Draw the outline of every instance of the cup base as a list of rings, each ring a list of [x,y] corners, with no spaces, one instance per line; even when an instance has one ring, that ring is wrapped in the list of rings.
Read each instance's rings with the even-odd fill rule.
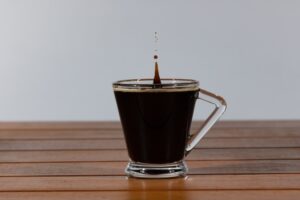
[[[185,176],[188,170],[188,169],[185,162],[181,161],[173,163],[165,164],[159,164],[139,163],[130,161],[127,166],[125,170],[125,172],[128,176],[138,178],[171,178]]]

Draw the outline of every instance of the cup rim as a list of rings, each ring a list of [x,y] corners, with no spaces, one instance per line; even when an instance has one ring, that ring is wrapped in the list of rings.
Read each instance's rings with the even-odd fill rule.
[[[113,83],[113,89],[116,90],[155,90],[155,91],[168,89],[169,90],[175,89],[186,90],[193,90],[199,88],[199,83],[198,81],[193,79],[175,78],[161,78],[162,83],[160,84],[152,84],[153,78],[142,78],[140,79],[126,79],[117,81]]]

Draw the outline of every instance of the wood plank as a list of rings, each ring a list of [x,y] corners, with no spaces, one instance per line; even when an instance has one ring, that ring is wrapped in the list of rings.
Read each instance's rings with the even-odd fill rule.
[[[72,140],[38,140],[0,140],[0,150],[90,150],[95,149],[126,149],[125,141],[121,139],[90,139],[82,140],[84,139]],[[290,138],[203,138],[197,146],[197,148],[271,148],[300,147],[300,139]]]
[[[91,161],[89,162],[98,161],[125,161],[129,160],[127,150],[79,150],[75,151],[71,150],[65,150],[41,151],[38,150],[34,151],[0,151],[0,163],[19,162],[70,162]]]
[[[128,162],[121,161],[123,162],[87,162],[65,163],[5,163],[0,164],[0,177],[9,176],[32,176],[30,177],[38,176],[109,176],[124,175],[124,170]],[[202,175],[229,174],[280,174],[278,173],[293,174],[300,173],[300,160],[250,160],[245,161],[187,161],[189,168],[189,174],[197,175],[204,174]]]
[[[90,129],[84,130],[76,130],[78,129],[70,130],[43,130],[36,129],[32,130],[0,130],[0,139],[116,139],[114,138],[120,139],[124,139],[122,130],[117,129],[113,130]]]
[[[17,122],[13,121],[10,121],[6,122],[0,122],[0,129],[3,130],[32,130],[36,129],[43,130],[66,130],[70,129],[72,130],[77,129],[81,130],[82,129],[96,129],[117,128],[121,128],[121,125],[119,121],[84,121],[86,122],[80,121],[21,121]]]
[[[128,200],[132,200],[151,199],[155,200],[178,199],[184,199],[188,200],[195,199],[208,200],[228,199],[233,200],[252,200],[256,199],[263,200],[298,200],[300,195],[300,190],[264,190],[266,191],[258,190],[204,190],[200,191],[134,191],[124,191],[120,192],[116,191],[86,191],[58,192],[0,192],[0,200],[23,200],[25,199],[36,200],[95,200],[93,199],[101,200],[113,199],[120,200],[124,199]]]
[[[69,150],[65,150],[41,151],[37,150],[35,151],[0,151],[0,163],[19,162],[79,162],[86,161],[84,162],[105,161],[126,161],[130,158],[128,158],[127,150],[79,150],[75,151]],[[238,149],[195,149],[188,155],[187,160],[263,160],[261,159],[270,160],[285,160],[300,159],[300,148],[262,148],[242,149],[236,148]]]
[[[135,179],[122,176],[102,176],[52,177],[0,177],[0,191],[79,191],[91,190],[104,191],[116,191],[114,190],[122,191],[153,190],[159,190],[163,191],[168,190],[183,190],[187,191],[192,190],[209,190],[240,189],[245,190],[250,189],[255,190],[278,189],[278,190],[289,189],[293,189],[297,190],[300,189],[300,174],[260,174],[258,175],[193,175],[183,178],[156,180]]]
[[[101,129],[90,129],[76,130],[78,129],[70,130],[43,130],[35,129],[33,130],[0,130],[0,139],[120,139],[124,138],[123,133],[121,129],[107,129],[109,130]],[[219,129],[213,128],[204,138],[222,138],[241,137],[246,138],[250,137],[252,138],[275,137],[300,137],[300,128],[274,128],[229,128]]]
[[[44,129],[60,129],[58,130],[65,129],[73,129],[71,130],[78,129],[121,129],[121,125],[119,121],[88,121],[84,122],[80,121],[69,121],[60,122],[56,121],[52,122],[47,121],[47,122],[38,121],[34,122],[23,122],[0,122],[0,130],[21,130]],[[249,127],[247,128],[268,127],[282,127],[280,128],[287,127],[300,127],[300,120],[261,120],[257,121],[253,120],[230,120],[226,121],[224,120],[216,123],[215,128],[242,128]],[[192,125],[195,128],[202,124],[202,121],[194,121]]]
[[[273,127],[269,127],[267,128],[217,128],[213,128],[209,131],[205,137],[209,138],[213,138],[217,137],[218,138],[222,138],[241,137],[246,138],[250,137],[254,138],[273,137],[300,137],[300,128],[292,128],[284,127],[286,128],[279,127],[275,128]],[[194,133],[194,131],[191,132]]]
[[[187,160],[274,160],[295,159],[299,159],[300,157],[300,148],[248,148],[250,149],[245,148],[241,149],[237,148],[235,149],[195,149],[188,155]]]

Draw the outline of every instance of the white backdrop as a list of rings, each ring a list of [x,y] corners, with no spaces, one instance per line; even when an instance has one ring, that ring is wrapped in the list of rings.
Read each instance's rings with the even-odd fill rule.
[[[162,1],[104,0],[0,0],[0,120],[104,120],[119,119],[111,86],[112,82],[119,79],[153,77],[153,64],[154,32],[159,31],[159,48],[161,76],[191,78],[199,80],[202,87],[222,95],[227,99],[229,108],[222,119],[300,119],[300,110],[298,106],[300,99],[300,36],[300,1],[294,0],[210,0],[180,1],[168,0]],[[205,116],[200,110],[196,117]]]

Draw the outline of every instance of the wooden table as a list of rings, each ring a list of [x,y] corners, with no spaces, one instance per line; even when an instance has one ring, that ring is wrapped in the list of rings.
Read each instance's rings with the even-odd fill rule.
[[[190,169],[188,177],[183,178],[156,180],[135,179],[125,177],[123,172],[128,159],[120,124],[116,122],[30,123],[0,123],[0,200],[25,199],[32,200],[41,199],[45,200],[52,199],[76,200],[105,199],[192,199],[210,200],[215,199],[261,200],[268,199],[277,200],[300,199],[300,121],[229,121],[227,122],[219,122],[207,135],[187,158],[187,162]],[[194,127],[200,124],[195,122]]]

